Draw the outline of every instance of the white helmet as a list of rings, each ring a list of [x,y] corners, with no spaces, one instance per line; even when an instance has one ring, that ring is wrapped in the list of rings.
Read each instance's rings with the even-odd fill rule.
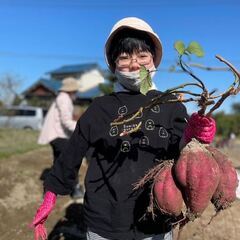
[[[113,37],[120,31],[127,28],[141,31],[146,32],[151,38],[153,42],[155,47],[154,64],[156,68],[157,68],[161,61],[162,55],[162,45],[160,40],[158,36],[153,30],[150,25],[141,19],[134,17],[128,17],[122,19],[115,24],[112,29],[105,44],[105,59],[108,66],[113,73],[115,70],[115,64],[110,57],[109,54],[110,47],[112,43]]]

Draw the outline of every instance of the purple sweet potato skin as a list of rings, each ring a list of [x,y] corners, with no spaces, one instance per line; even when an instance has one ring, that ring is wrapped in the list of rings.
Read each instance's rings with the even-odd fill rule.
[[[182,208],[183,204],[183,199],[182,194],[178,187],[177,187],[172,174],[172,165],[167,165],[162,169],[156,177],[154,185],[154,196],[157,203],[159,209],[163,212],[172,216],[179,216],[181,213]]]
[[[218,163],[220,171],[220,178],[219,183],[215,192],[212,197],[211,201],[214,205],[217,211],[224,209],[230,206],[232,202],[236,201],[236,190],[238,186],[238,182],[237,173],[235,169],[232,165],[232,163],[226,155],[216,148],[212,146],[208,146],[207,148],[209,151],[213,156],[217,163]]]
[[[196,217],[201,215],[208,205],[218,185],[220,177],[220,170],[218,165],[215,160],[206,148],[200,143],[196,140],[193,140],[185,146],[182,151],[178,160],[175,165],[174,170],[176,179],[182,188],[184,201],[188,209],[189,213]]]

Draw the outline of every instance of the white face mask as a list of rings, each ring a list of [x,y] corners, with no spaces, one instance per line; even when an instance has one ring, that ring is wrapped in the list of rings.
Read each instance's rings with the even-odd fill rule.
[[[139,92],[140,90],[140,85],[141,81],[140,76],[140,72],[139,70],[130,72],[126,72],[115,70],[115,74],[120,84],[125,88],[131,91]],[[150,73],[152,79],[155,74],[157,72],[153,70],[156,70],[154,66],[148,70],[153,72]]]

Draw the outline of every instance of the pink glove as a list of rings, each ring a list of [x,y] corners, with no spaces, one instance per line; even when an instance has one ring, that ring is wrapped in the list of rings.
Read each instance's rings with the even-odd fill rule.
[[[186,143],[190,142],[192,138],[195,138],[202,143],[204,143],[208,144],[212,142],[215,136],[216,130],[216,123],[214,119],[210,117],[202,116],[197,113],[193,113],[190,118],[184,132],[184,136]]]
[[[47,219],[48,215],[50,214],[54,207],[56,202],[56,198],[57,198],[55,193],[48,191],[47,191],[44,197],[44,199],[42,203],[38,209],[33,221],[30,225],[30,227],[34,228],[35,234],[34,240],[38,240],[41,238],[42,240],[46,240],[47,238],[47,232],[45,227],[44,224]]]

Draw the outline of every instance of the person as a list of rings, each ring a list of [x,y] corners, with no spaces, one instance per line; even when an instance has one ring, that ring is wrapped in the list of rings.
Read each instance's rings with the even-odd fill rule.
[[[53,153],[53,159],[54,157],[53,164],[54,164],[65,148],[67,144],[69,138],[74,130],[76,126],[76,120],[73,120],[73,113],[74,109],[73,102],[75,98],[77,92],[79,88],[78,83],[73,77],[68,77],[63,80],[62,85],[55,100],[51,105],[47,114],[45,118],[44,123],[39,136],[38,140],[38,144],[48,144],[52,147]],[[78,176],[76,182],[74,189],[70,195],[74,198],[83,198],[83,189],[80,185],[78,181]]]
[[[119,117],[133,112],[148,103],[153,98],[162,94],[153,87],[144,96],[140,91],[139,71],[141,66],[145,66],[151,73],[153,78],[154,70],[159,66],[162,56],[162,45],[158,36],[153,30],[150,25],[143,20],[135,17],[129,17],[120,20],[114,25],[105,45],[105,58],[110,70],[116,75],[118,81],[112,94],[96,98],[79,120],[65,150],[53,167],[44,185],[47,190],[44,199],[37,212],[32,223],[36,236],[46,236],[46,231],[44,223],[56,204],[56,196],[67,194],[71,191],[76,176],[81,164],[81,160],[90,146],[94,149],[89,164],[85,180],[84,217],[87,228],[87,240],[102,240],[106,239],[123,240],[137,239],[154,240],[172,240],[172,225],[167,223],[168,217],[159,213],[154,222],[151,218],[142,218],[149,202],[149,188],[134,191],[133,186],[149,169],[155,166],[162,160],[177,158],[180,151],[180,140],[184,144],[194,137],[210,143],[214,137],[215,123],[212,118],[203,117],[196,114],[190,117],[187,126],[185,120],[188,116],[183,103],[167,103],[153,106],[150,110],[138,116],[131,122],[116,126],[111,126],[112,122]],[[131,134],[120,136],[121,132],[133,129],[142,120],[142,128]],[[197,127],[192,125],[192,118],[198,121]],[[185,137],[184,129],[189,129]],[[167,99],[171,99],[175,96],[168,96]]]
[[[228,143],[229,147],[233,147],[236,139],[236,134],[233,132],[231,132],[229,136],[229,145]]]

